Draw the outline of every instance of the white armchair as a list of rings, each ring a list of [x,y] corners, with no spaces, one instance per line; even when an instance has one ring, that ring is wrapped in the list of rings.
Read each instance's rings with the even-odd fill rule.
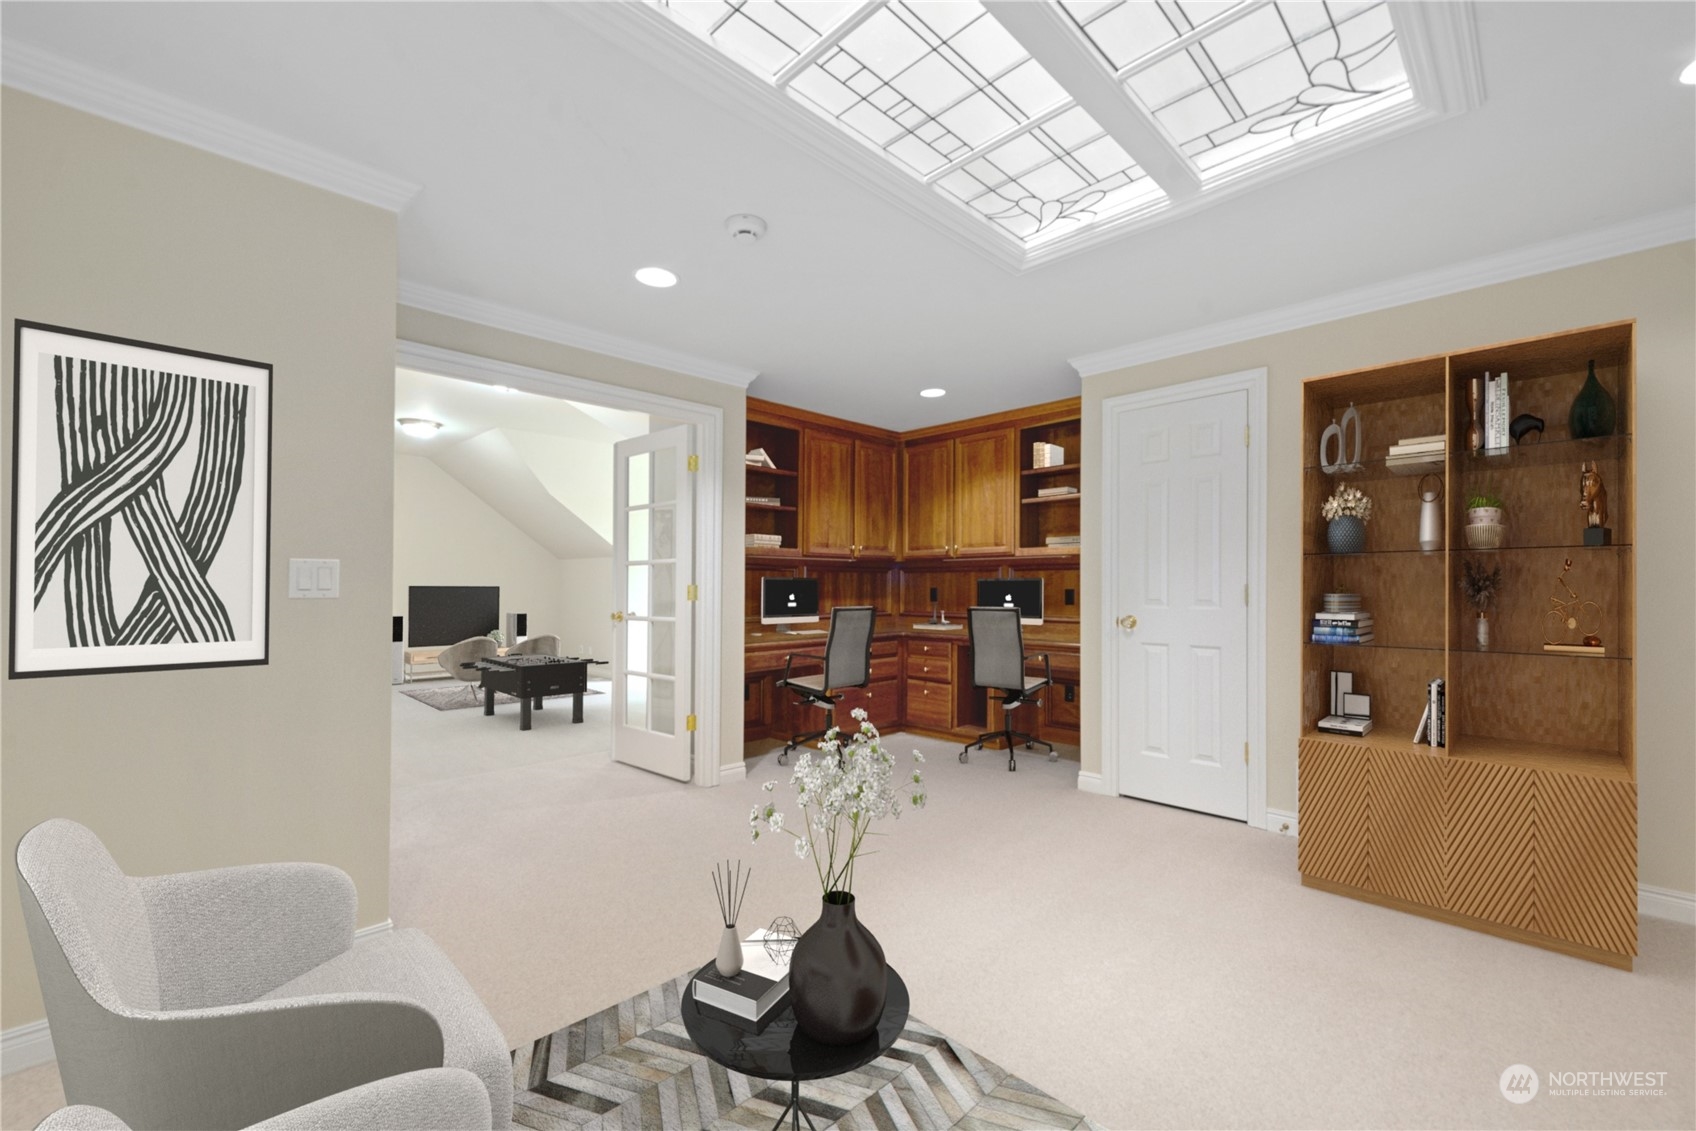
[[[408,1131],[415,1128],[436,1131],[488,1131],[490,1125],[489,1097],[481,1081],[472,1073],[457,1068],[435,1068],[384,1078],[314,1102],[253,1125],[248,1131]],[[129,1124],[103,1108],[81,1105],[60,1108],[37,1125],[35,1131],[133,1131]]]
[[[502,1034],[457,969],[421,932],[399,929],[354,944],[356,896],[351,879],[337,868],[315,864],[265,864],[143,878],[126,877],[92,831],[72,821],[54,818],[26,832],[17,849],[20,895],[67,1101],[107,1109],[135,1128],[242,1128],[373,1080],[445,1065],[471,1070],[486,1085],[494,1127],[511,1124],[511,1064]]]

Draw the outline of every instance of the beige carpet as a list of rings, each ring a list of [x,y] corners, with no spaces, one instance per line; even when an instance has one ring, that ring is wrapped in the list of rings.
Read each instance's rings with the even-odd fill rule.
[[[992,752],[961,766],[946,743],[894,740],[927,751],[931,806],[895,825],[857,877],[862,914],[912,989],[914,1011],[931,1025],[1090,1115],[1104,1127],[1696,1127],[1696,929],[1643,919],[1638,972],[1629,974],[1300,887],[1292,839],[1181,811],[1078,792],[1075,763],[1025,756],[1015,774]],[[439,713],[396,694],[392,912],[395,923],[426,929],[461,966],[515,1047],[650,987],[710,953],[716,939],[709,861],[738,856],[755,868],[743,918],[754,925],[788,913],[804,923],[818,905],[814,874],[777,843],[748,844],[745,821],[763,780],[788,776],[770,754],[752,759],[748,780],[702,791],[609,763],[589,735],[604,724],[609,697],[594,697],[576,736],[561,731],[562,711],[523,735],[470,712]],[[1497,1088],[1502,1070],[1519,1062],[1543,1072],[1665,1071],[1664,1097],[1542,1096],[1510,1105]]]

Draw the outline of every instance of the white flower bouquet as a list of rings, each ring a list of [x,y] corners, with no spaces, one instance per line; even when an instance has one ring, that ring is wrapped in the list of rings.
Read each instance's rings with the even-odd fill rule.
[[[785,815],[770,799],[750,812],[751,839],[756,842],[764,832],[785,833],[794,839],[797,858],[814,860],[823,893],[852,892],[854,864],[874,821],[885,816],[899,817],[903,807],[924,808],[926,797],[921,771],[915,766],[910,776],[897,783],[893,756],[883,748],[880,735],[862,708],[851,712],[860,728],[844,742],[837,727],[827,732],[816,751],[800,752],[790,778],[800,807],[800,829],[786,827]],[[768,793],[774,792],[777,781],[767,781],[762,788]],[[923,764],[922,753],[913,751],[915,763]]]
[[[1353,516],[1365,521],[1370,520],[1372,509],[1372,500],[1359,489],[1341,483],[1337,490],[1322,504],[1322,516],[1328,521],[1344,516]]]

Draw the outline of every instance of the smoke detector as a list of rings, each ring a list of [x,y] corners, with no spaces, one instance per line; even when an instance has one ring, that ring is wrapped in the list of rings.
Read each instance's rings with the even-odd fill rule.
[[[734,241],[740,243],[750,243],[757,242],[766,234],[767,224],[761,217],[751,214],[736,214],[727,218],[724,225]]]

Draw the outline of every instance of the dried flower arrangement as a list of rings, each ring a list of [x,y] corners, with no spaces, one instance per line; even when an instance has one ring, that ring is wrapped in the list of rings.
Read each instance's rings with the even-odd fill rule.
[[[1501,584],[1502,570],[1499,564],[1487,570],[1476,559],[1465,559],[1461,584],[1463,594],[1470,605],[1481,614],[1487,612],[1494,601]]]
[[[1344,516],[1353,516],[1365,521],[1370,520],[1372,509],[1372,500],[1357,488],[1340,483],[1337,489],[1325,502],[1322,507],[1322,515],[1328,521]]]

